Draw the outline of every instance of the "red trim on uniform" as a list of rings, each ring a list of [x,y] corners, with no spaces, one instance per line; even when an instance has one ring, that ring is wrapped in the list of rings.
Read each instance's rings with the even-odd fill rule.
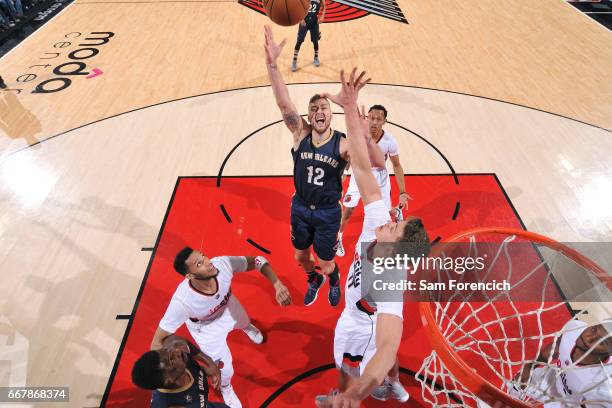
[[[352,361],[349,359],[345,357],[344,359],[343,357],[343,365],[349,366],[355,368],[359,367],[360,363],[360,361]]]
[[[214,277],[217,288],[215,292],[211,294],[208,294],[201,291],[192,285],[191,280],[189,280],[189,287],[196,292],[202,295],[207,296],[212,296],[216,295],[219,291],[219,284],[216,276]]]
[[[371,306],[368,302],[363,299],[360,299],[358,302],[359,305],[369,313],[374,314],[376,311],[376,309],[372,307]]]

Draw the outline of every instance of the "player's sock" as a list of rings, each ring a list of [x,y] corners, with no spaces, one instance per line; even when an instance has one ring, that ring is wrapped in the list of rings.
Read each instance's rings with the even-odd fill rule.
[[[294,49],[294,53],[292,61],[291,68],[292,72],[295,72],[297,69],[297,60],[301,43],[296,43],[296,45]]]
[[[337,264],[335,264],[334,271],[329,275],[330,281],[329,291],[328,298],[330,305],[334,307],[340,303],[341,298],[341,294],[339,274],[339,270]]]
[[[339,269],[337,264],[335,264],[334,271],[329,276],[330,281],[330,285],[335,286],[339,285]]]

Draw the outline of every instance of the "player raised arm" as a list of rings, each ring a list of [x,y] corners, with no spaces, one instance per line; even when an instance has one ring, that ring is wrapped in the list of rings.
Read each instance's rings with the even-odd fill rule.
[[[284,122],[293,135],[294,148],[297,148],[298,144],[309,131],[310,127],[298,113],[296,106],[291,100],[289,94],[288,89],[277,66],[276,61],[281,52],[286,42],[285,38],[280,44],[274,43],[273,34],[271,29],[267,24],[264,28],[265,32],[265,38],[264,47],[266,55],[266,61],[267,71],[277,104],[281,112]]]
[[[371,79],[365,79],[365,71],[362,71],[358,77],[356,75],[356,67],[351,72],[348,82],[343,69],[340,74],[342,87],[340,92],[336,95],[325,94],[325,96],[344,109],[347,129],[347,137],[349,154],[351,159],[351,164],[357,183],[359,190],[365,205],[381,199],[380,189],[371,171],[372,163],[370,159],[368,145],[368,129],[364,112],[360,113],[357,102],[359,92]],[[384,156],[382,163],[384,167]]]
[[[246,256],[247,264],[247,270],[256,269],[272,283],[276,292],[275,298],[279,305],[286,306],[291,304],[291,297],[287,288],[276,275],[272,267],[266,258],[262,256],[252,257],[254,256]]]

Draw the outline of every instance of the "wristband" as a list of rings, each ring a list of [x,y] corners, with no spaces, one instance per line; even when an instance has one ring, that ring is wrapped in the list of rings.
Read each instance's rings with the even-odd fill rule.
[[[261,256],[257,256],[254,261],[255,267],[259,272],[263,267],[265,265],[269,263],[267,259],[265,257]]]

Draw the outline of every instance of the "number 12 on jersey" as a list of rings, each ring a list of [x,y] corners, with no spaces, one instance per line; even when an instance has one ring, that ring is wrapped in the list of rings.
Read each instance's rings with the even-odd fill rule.
[[[320,168],[316,168],[313,166],[307,166],[308,172],[308,178],[307,183],[312,184],[319,186],[323,186],[324,169]]]

